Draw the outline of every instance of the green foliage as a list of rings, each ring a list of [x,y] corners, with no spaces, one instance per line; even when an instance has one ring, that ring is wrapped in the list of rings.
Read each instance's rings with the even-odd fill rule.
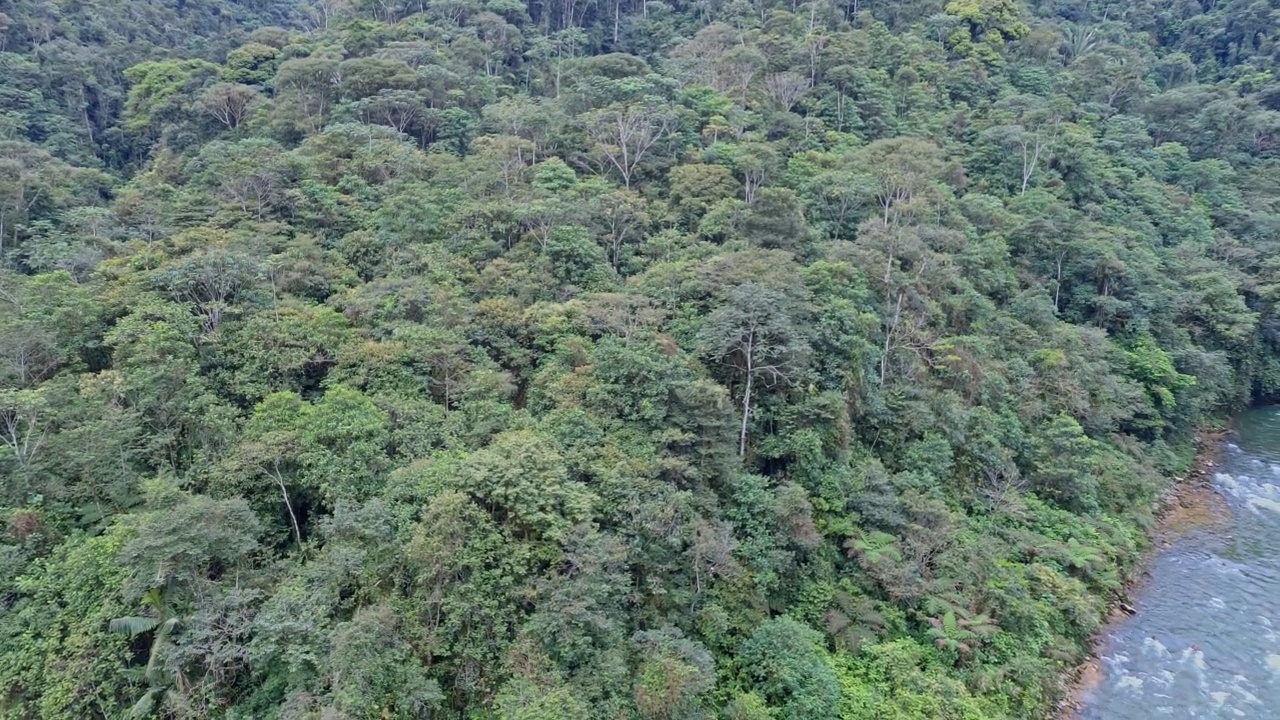
[[[207,79],[218,72],[218,66],[205,61],[193,60],[189,61],[163,61],[142,63],[126,70],[124,76],[131,84],[125,105],[124,127],[130,130],[139,131],[154,129],[158,123],[175,121],[188,111],[190,100],[187,96],[194,94]]]
[[[590,517],[594,498],[589,489],[571,479],[566,471],[564,459],[557,453],[550,439],[528,431],[510,431],[496,436],[491,445],[469,457],[461,469],[460,485],[483,506],[487,507],[511,524],[518,534],[556,540],[563,539],[572,524],[583,521]]]
[[[1177,372],[1169,354],[1159,347],[1150,335],[1139,338],[1132,349],[1126,351],[1131,377],[1145,385],[1160,407],[1172,409],[1176,406],[1175,393],[1193,387],[1197,378]]]
[[[0,16],[0,702],[0,717],[995,718],[1052,716],[1063,670],[1079,660],[1145,545],[1153,498],[1190,462],[1195,431],[1252,401],[1280,398],[1277,121],[1268,14],[1244,1],[1116,11],[1113,3],[1064,8],[1007,0],[847,5],[515,2],[343,3],[15,3]]]
[[[754,679],[756,686],[778,717],[793,720],[804,718],[837,718],[841,691],[829,657],[822,645],[822,638],[816,631],[786,616],[765,621],[746,641],[738,655],[746,674]]]
[[[985,707],[962,683],[947,675],[939,658],[923,646],[907,638],[891,642],[868,646],[856,657],[845,655],[836,656],[835,666],[841,687],[841,701],[839,712],[840,720],[855,720],[878,718],[897,720],[923,720],[930,718],[953,720],[982,720],[1004,716],[994,708]]]
[[[221,75],[224,80],[234,83],[258,85],[264,84],[273,77],[275,70],[275,62],[280,54],[280,49],[259,43],[251,42],[231,50],[228,54]]]
[[[995,62],[1001,60],[1000,52],[1007,41],[1023,38],[1031,29],[1021,19],[1021,7],[1013,0],[955,0],[946,5],[945,13],[959,21],[959,26],[948,34],[947,38],[953,49],[958,55],[977,58],[985,62]]]
[[[69,538],[17,580],[18,594],[15,604],[6,612],[0,655],[0,682],[7,696],[4,712],[44,718],[94,714],[121,715],[134,701],[125,671],[132,658],[126,637],[108,631],[108,624],[125,611],[126,605],[119,593],[127,573],[115,557],[130,535],[115,527],[107,533],[96,537],[79,535]]]
[[[329,696],[322,703],[324,711],[355,718],[417,718],[429,713],[444,697],[435,681],[426,678],[421,662],[406,639],[406,628],[398,626],[404,621],[385,605],[359,609],[351,620],[335,627],[332,647],[322,666],[328,680]]]
[[[590,717],[590,712],[581,700],[575,696],[571,688],[562,686],[549,688],[528,687],[516,680],[499,692],[496,701],[496,716],[504,720],[581,720]]]

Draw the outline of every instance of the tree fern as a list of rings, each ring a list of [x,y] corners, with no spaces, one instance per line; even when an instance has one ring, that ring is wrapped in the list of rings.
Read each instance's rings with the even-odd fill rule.
[[[837,591],[834,598],[834,604],[825,614],[826,627],[836,644],[852,652],[857,652],[862,644],[877,637],[884,629],[885,621],[882,615],[876,610],[874,602],[866,596]]]

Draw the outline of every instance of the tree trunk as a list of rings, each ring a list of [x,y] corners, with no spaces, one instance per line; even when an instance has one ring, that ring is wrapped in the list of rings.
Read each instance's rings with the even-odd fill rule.
[[[744,458],[753,382],[754,368],[753,364],[754,342],[754,332],[748,338],[745,352],[746,380],[743,398],[743,410],[740,431],[739,456]]]
[[[272,474],[273,478],[281,490],[283,499],[290,517],[292,527],[297,543],[301,545],[300,527],[290,500],[285,483],[279,473],[277,468]]]
[[[892,322],[886,324],[885,339],[880,365],[880,382],[883,387],[887,377],[887,365],[890,352],[892,348],[892,340],[900,321],[904,292],[900,291],[898,295]]]
[[[1035,147],[1035,151],[1033,156],[1029,158],[1028,155],[1029,143],[1024,139],[1022,146],[1023,170],[1022,175],[1021,194],[1025,195],[1031,177],[1035,170],[1040,151],[1040,144],[1037,136]]]
[[[1055,313],[1060,312],[1060,306],[1059,301],[1062,282],[1064,256],[1060,254],[1057,259],[1056,267],[1057,271],[1054,298]]]

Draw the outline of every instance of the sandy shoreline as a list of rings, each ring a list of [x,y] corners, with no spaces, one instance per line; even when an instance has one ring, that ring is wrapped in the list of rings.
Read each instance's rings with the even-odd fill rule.
[[[1103,626],[1092,639],[1089,658],[1066,677],[1068,691],[1059,706],[1058,720],[1075,720],[1084,701],[1103,678],[1101,659],[1110,629],[1130,616],[1133,610],[1126,601],[1138,593],[1149,577],[1147,569],[1150,559],[1180,536],[1190,531],[1229,521],[1230,509],[1213,484],[1214,473],[1227,431],[1201,432],[1198,438],[1198,455],[1190,470],[1184,478],[1177,478],[1157,503],[1158,526],[1145,559],[1134,568],[1126,582],[1124,598],[1113,605]]]

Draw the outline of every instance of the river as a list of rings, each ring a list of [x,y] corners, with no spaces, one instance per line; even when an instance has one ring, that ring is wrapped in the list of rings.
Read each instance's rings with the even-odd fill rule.
[[[1153,718],[1280,718],[1280,408],[1255,409],[1239,416],[1215,466],[1214,483],[1230,507],[1229,520],[1186,532],[1152,559],[1149,579],[1134,599],[1137,614],[1108,629],[1101,652],[1102,679],[1086,697],[1078,717],[1084,720],[1147,720]]]

